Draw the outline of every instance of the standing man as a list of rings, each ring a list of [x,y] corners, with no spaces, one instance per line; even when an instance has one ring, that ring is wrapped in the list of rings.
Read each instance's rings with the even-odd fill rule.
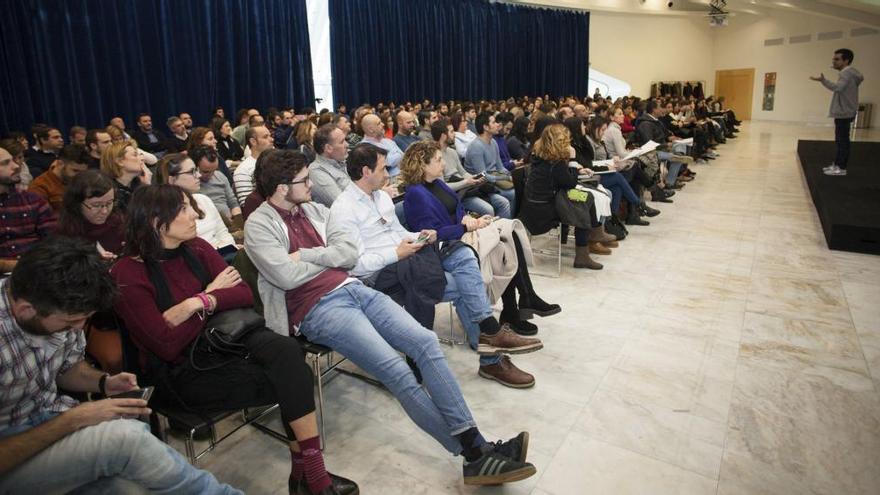
[[[823,169],[824,174],[832,176],[846,176],[850,147],[849,131],[858,110],[858,87],[865,78],[860,72],[851,66],[854,56],[851,50],[844,48],[835,51],[832,61],[832,67],[840,72],[839,80],[835,83],[827,80],[822,72],[818,77],[810,76],[811,80],[817,81],[833,92],[829,114],[834,119],[835,125],[836,156],[835,162]]]

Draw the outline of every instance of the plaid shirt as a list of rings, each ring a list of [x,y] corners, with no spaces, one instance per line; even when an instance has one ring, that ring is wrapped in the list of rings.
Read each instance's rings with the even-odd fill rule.
[[[0,258],[7,259],[16,259],[27,250],[34,243],[52,233],[56,227],[56,215],[46,200],[33,192],[23,191],[13,191],[5,194],[0,194]]]
[[[8,279],[0,280],[0,437],[4,430],[24,426],[34,427],[45,420],[47,412],[62,412],[77,405],[77,401],[68,396],[58,394],[56,377],[65,373],[77,363],[83,360],[85,344],[84,331],[74,330],[54,333],[49,336],[36,336],[24,332],[17,323],[8,304],[7,292]]]

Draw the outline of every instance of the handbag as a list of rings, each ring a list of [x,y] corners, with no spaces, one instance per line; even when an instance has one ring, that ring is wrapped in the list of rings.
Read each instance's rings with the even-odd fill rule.
[[[577,192],[588,195],[584,201],[576,201],[571,199],[568,194],[569,190],[558,190],[555,196],[555,205],[556,211],[562,223],[578,228],[587,229],[591,228],[593,223],[591,220],[591,205],[593,205],[595,200],[590,192],[582,191]]]
[[[190,363],[195,370],[202,371],[212,370],[223,366],[236,359],[249,359],[249,354],[245,345],[240,342],[253,331],[265,327],[265,319],[251,308],[237,308],[224,311],[211,316],[207,321],[203,329],[190,347]],[[200,366],[196,364],[196,348],[203,352],[210,354],[231,356],[232,359],[206,366]],[[205,343],[199,348],[200,340]]]
[[[509,175],[499,172],[490,172],[486,175],[496,178],[497,179],[491,182],[500,190],[510,190],[514,188],[514,184],[512,180]]]

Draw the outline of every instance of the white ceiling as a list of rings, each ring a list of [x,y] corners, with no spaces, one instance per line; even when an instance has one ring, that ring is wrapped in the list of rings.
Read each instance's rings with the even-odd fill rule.
[[[880,27],[880,0],[727,0],[727,10],[735,15],[771,15],[775,12],[792,10],[827,17],[850,21],[867,26]],[[659,15],[705,15],[709,12],[708,0],[673,0],[673,7],[667,7],[668,0],[503,0],[509,3],[518,3],[589,10],[635,13],[647,13]]]

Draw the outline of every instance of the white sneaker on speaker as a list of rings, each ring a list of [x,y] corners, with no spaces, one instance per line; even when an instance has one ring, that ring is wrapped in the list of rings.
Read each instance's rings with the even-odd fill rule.
[[[837,164],[833,163],[829,165],[822,168],[823,172],[824,172],[837,168]]]
[[[826,175],[833,176],[844,176],[848,175],[846,169],[842,169],[834,165],[833,168],[827,169],[829,170],[824,170],[824,174]]]

